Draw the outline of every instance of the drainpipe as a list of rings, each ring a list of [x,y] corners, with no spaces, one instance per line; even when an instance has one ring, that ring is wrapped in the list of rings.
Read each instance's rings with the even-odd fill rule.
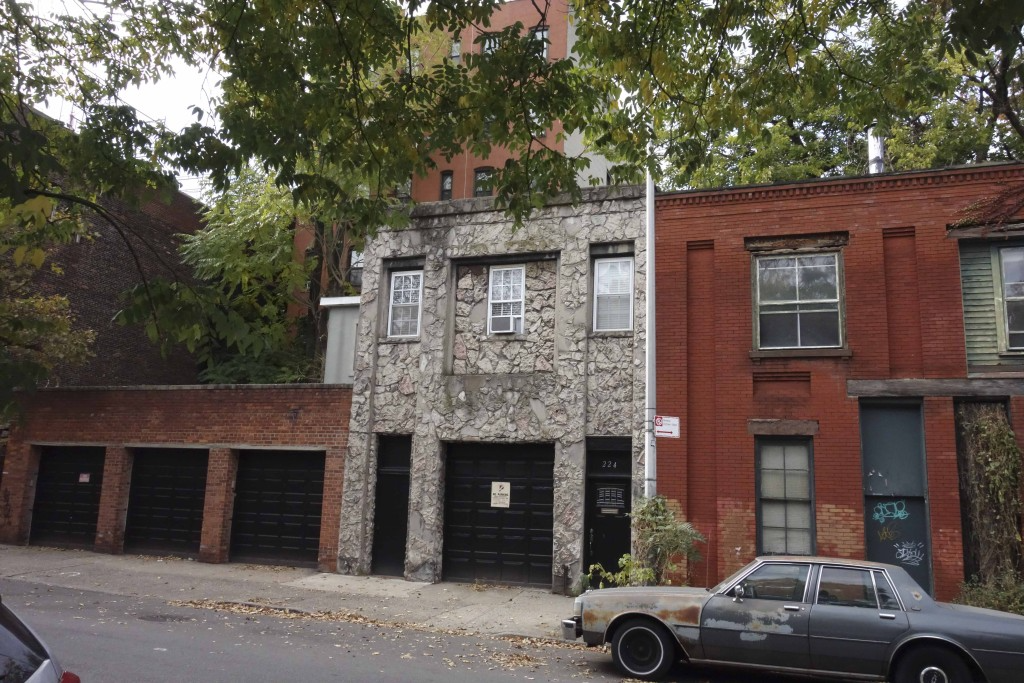
[[[654,431],[654,423],[656,412],[656,342],[655,304],[655,188],[652,173],[648,168],[646,175],[646,214],[645,237],[646,273],[645,285],[646,293],[646,314],[645,365],[646,374],[645,393],[645,469],[644,496],[648,498],[657,495],[657,484],[656,441]]]

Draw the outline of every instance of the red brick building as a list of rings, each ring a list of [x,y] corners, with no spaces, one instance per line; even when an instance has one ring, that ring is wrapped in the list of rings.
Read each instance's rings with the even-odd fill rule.
[[[109,553],[134,552],[177,553],[212,563],[231,559],[316,563],[323,571],[335,571],[345,452],[352,389],[339,385],[248,386],[156,387],[42,390],[25,399],[24,419],[12,427],[0,490],[0,542],[83,547]]]
[[[507,0],[496,7],[487,27],[469,26],[461,35],[459,41],[450,43],[450,52],[447,58],[457,63],[467,54],[501,48],[487,40],[488,35],[495,34],[519,22],[535,39],[546,60],[557,61],[570,57],[576,39],[568,0]],[[449,160],[438,154],[433,158],[437,166],[423,177],[413,177],[411,187],[411,199],[416,202],[424,202],[492,195],[487,179],[491,169],[501,168],[511,156],[507,149],[493,148],[485,159],[464,150]],[[590,160],[590,166],[580,184],[587,184],[590,177],[598,178],[601,185],[605,183],[609,164],[604,157],[586,152],[582,131],[564,131],[560,121],[555,121],[549,128],[536,132],[537,143],[568,155],[586,155]]]
[[[709,586],[757,554],[779,552],[865,557],[903,564],[940,598],[950,598],[965,575],[958,469],[957,417],[966,405],[991,402],[1006,410],[1020,437],[1024,400],[1024,338],[1016,296],[1024,293],[1024,245],[1017,227],[950,229],[969,203],[1024,182],[1024,166],[987,166],[660,195],[656,204],[657,413],[681,418],[680,439],[658,439],[658,490],[673,500],[708,539],[701,562],[690,568],[690,582]]]

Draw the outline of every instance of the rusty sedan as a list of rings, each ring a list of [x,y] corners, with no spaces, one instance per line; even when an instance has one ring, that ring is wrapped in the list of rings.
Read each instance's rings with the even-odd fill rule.
[[[714,588],[632,587],[591,590],[576,598],[573,617],[562,622],[564,636],[572,641],[580,637],[590,646],[610,643],[614,663],[627,676],[651,681],[664,677],[678,659],[695,664],[723,665],[767,672],[898,683],[1017,683],[1024,673],[1024,617],[996,611],[936,602],[901,567],[871,562],[812,557],[760,557]]]

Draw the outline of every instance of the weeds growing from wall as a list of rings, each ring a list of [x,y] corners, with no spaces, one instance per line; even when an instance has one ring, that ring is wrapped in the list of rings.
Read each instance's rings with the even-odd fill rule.
[[[1021,576],[1022,540],[1020,532],[1021,511],[1021,452],[1007,418],[1004,405],[995,403],[969,403],[958,406],[958,421],[961,427],[963,452],[960,462],[961,505],[969,522],[970,536],[968,543],[977,563],[977,573],[962,585],[958,602],[1020,613],[1024,613],[1024,589]]]

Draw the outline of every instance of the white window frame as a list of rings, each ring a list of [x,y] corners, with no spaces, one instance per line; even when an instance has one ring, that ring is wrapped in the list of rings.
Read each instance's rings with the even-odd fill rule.
[[[1011,252],[1019,252],[1024,254],[1024,246],[999,247],[997,263],[999,270],[998,297],[999,316],[1001,319],[1000,350],[1011,353],[1019,353],[1024,352],[1024,345],[1011,346],[1011,334],[1024,334],[1024,330],[1010,330],[1010,316],[1007,307],[1008,302],[1024,302],[1024,293],[1017,295],[1010,295],[1007,291],[1007,284],[1014,284],[1020,285],[1024,283],[1018,282],[1008,283],[1005,265],[1005,255]]]
[[[490,267],[488,293],[488,334],[522,334],[524,325],[525,295],[525,265],[512,266]],[[495,297],[496,278],[505,276],[506,272],[512,275],[512,280],[508,285],[511,290],[509,297]],[[495,305],[500,306],[509,305],[509,314],[495,315]],[[508,319],[508,324],[495,325],[495,321],[501,321]],[[514,273],[520,274],[516,284]],[[518,292],[515,290],[518,284]]]
[[[482,54],[491,54],[497,51],[500,46],[501,40],[499,33],[493,32],[495,33],[484,33],[484,34],[481,46],[481,50]]]
[[[835,251],[802,253],[769,253],[759,254],[754,257],[753,277],[754,281],[754,313],[757,350],[799,350],[833,348],[844,348],[845,342],[844,286],[841,252]],[[760,290],[761,280],[761,262],[770,259],[797,259],[797,276],[799,277],[799,260],[819,257],[832,256],[836,282],[836,297],[827,299],[799,300],[799,281],[796,286],[798,299],[790,301],[777,301],[763,304]],[[792,346],[765,346],[762,339],[761,328],[761,316],[764,308],[794,306],[817,306],[819,307],[787,311],[781,310],[777,313],[767,312],[767,315],[795,314],[799,318],[800,313],[836,312],[837,320],[837,343],[833,345],[801,345],[798,335],[797,344]],[[799,336],[799,322],[796,328]]]
[[[595,332],[629,331],[633,329],[634,301],[634,258],[630,257],[603,257],[594,259],[594,294],[593,317],[593,328]],[[599,311],[603,298],[622,295],[618,292],[601,293],[602,279],[601,275],[602,265],[624,263],[628,265],[628,280],[626,294],[629,300],[628,313],[628,324],[624,327],[611,327],[603,328],[599,326]]]
[[[450,48],[449,57],[452,61],[457,63],[461,61],[461,41],[453,40]]]
[[[423,286],[423,270],[399,270],[391,272],[389,296],[387,337],[392,338],[413,338],[419,336],[422,316]],[[416,308],[415,329],[414,333],[401,334],[395,333],[394,324],[399,321],[395,318],[396,309],[412,307]],[[415,289],[406,287],[399,290],[397,286],[399,278],[404,278],[414,274],[418,281]],[[415,291],[415,302],[396,303],[396,294]]]

